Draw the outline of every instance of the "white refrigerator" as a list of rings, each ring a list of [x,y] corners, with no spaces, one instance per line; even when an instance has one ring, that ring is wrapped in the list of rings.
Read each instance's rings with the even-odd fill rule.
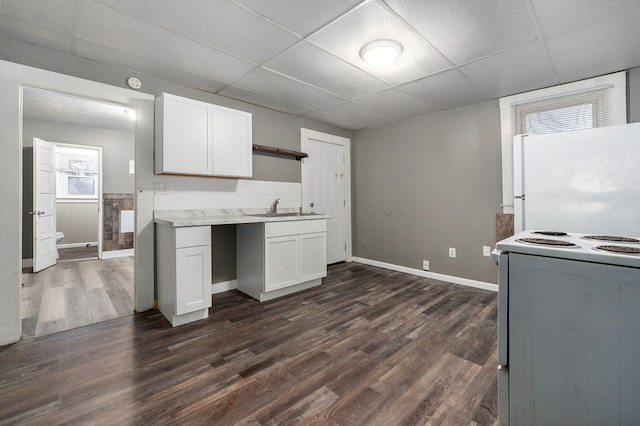
[[[640,123],[542,135],[518,135],[514,137],[514,217],[516,233],[526,230],[545,230],[623,236],[640,236]]]

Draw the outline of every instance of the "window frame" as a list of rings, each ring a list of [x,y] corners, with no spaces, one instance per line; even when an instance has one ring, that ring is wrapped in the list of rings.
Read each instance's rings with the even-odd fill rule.
[[[56,202],[99,202],[100,195],[101,179],[102,158],[101,147],[97,147],[56,143]],[[69,194],[68,181],[69,177],[92,177],[94,182],[94,195],[79,195]],[[95,165],[95,170],[87,171],[77,171],[65,168],[71,160],[92,161]],[[76,176],[70,173],[81,173]],[[91,152],[84,154],[80,151]],[[61,159],[64,164],[60,165]],[[74,150],[79,152],[73,154]]]

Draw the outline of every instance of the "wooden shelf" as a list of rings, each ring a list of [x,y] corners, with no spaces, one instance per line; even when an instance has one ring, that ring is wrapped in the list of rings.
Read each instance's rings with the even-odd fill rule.
[[[307,153],[285,149],[274,147],[267,146],[263,145],[253,144],[253,151],[259,151],[274,154],[286,156],[293,157],[298,161],[309,156]]]

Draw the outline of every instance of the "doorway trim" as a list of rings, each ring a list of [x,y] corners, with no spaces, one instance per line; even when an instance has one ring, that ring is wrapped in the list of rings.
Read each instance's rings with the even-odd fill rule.
[[[301,128],[301,151],[306,152],[310,140],[333,144],[342,146],[344,150],[345,160],[345,169],[344,190],[345,204],[344,209],[345,227],[346,258],[346,262],[352,262],[352,218],[351,207],[352,203],[351,196],[351,167],[350,152],[351,142],[349,138],[329,134],[305,128]],[[305,212],[309,211],[309,169],[306,161],[302,158],[301,163],[301,180],[302,192],[301,196],[302,208]]]
[[[0,159],[0,168],[4,177],[0,181],[0,189],[5,201],[0,211],[0,233],[3,237],[3,243],[0,249],[0,270],[3,274],[3,284],[0,288],[0,345],[16,342],[21,338],[21,285],[22,201],[22,85],[30,86],[87,98],[128,105],[136,110],[135,149],[136,172],[135,179],[135,276],[135,311],[144,311],[154,306],[154,238],[153,215],[153,152],[154,138],[153,133],[154,95],[5,61],[0,59],[0,140],[3,155]]]
[[[103,163],[103,147],[59,142],[53,142],[56,146],[67,147],[88,150],[94,150],[98,152],[98,198],[97,202],[98,206],[97,241],[97,253],[98,259],[102,259],[103,234],[104,214],[103,183],[104,179],[103,172],[104,174]]]

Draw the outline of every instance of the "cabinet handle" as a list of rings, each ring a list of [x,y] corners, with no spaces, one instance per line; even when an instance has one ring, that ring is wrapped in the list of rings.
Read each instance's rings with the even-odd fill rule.
[[[312,201],[310,204],[310,207],[314,207],[314,203]]]

